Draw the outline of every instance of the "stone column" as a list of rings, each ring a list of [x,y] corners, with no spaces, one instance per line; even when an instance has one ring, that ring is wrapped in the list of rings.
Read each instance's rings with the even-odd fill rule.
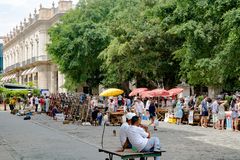
[[[50,92],[52,93],[56,93],[58,90],[58,74],[57,69],[55,65],[51,65],[51,79]]]
[[[8,59],[9,55],[6,55],[6,63],[5,67],[8,67]]]
[[[6,56],[5,54],[3,57],[3,69],[7,68],[6,67],[6,59],[7,61]]]
[[[30,47],[29,58],[31,59],[35,56],[33,55],[34,49],[34,45],[33,47],[34,43],[33,45],[33,39],[31,39],[30,42]]]
[[[19,62],[23,62],[24,60],[24,43],[21,43],[21,48],[20,46],[21,50],[20,53],[20,57],[21,61]]]
[[[60,71],[58,71],[58,91],[60,92],[64,92],[65,93],[68,91],[64,88],[63,87],[65,82],[65,78],[63,74],[62,75]]]
[[[38,57],[39,53],[39,36],[37,34],[35,37],[35,49],[34,53],[35,51],[34,56],[37,57]]]
[[[39,32],[39,56],[43,55],[47,55],[46,52],[47,37],[47,31],[43,29],[40,31]]]
[[[39,66],[38,69],[38,88],[41,89],[49,89],[50,83],[49,85],[51,74],[49,71],[49,66],[47,65],[41,65],[43,66]]]
[[[28,50],[28,46],[29,45],[25,44],[24,55],[24,61],[28,60],[27,59]]]
[[[13,64],[16,64],[17,59],[16,55],[17,57],[16,52],[16,51],[15,49],[13,53],[13,57],[14,61],[13,59]]]
[[[12,51],[11,53],[10,51],[10,53],[9,66],[11,66],[13,61]]]

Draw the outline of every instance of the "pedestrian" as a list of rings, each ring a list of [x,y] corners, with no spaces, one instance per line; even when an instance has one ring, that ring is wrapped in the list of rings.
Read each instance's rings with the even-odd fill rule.
[[[118,105],[119,107],[123,105],[123,100],[122,102],[123,98],[122,95],[119,95],[117,99],[118,99]]]
[[[54,120],[58,120],[56,118],[56,114],[60,112],[59,111],[57,107],[56,102],[54,102],[54,106],[52,110],[52,115]]]
[[[217,115],[219,111],[219,102],[217,98],[211,105],[212,120],[213,122],[213,128],[216,129],[218,128],[218,121],[217,117],[219,117]]]
[[[234,131],[238,131],[238,115],[239,117],[238,110],[238,106],[236,97],[235,96],[231,102],[230,107],[230,111],[232,111],[231,117],[232,119],[232,130]]]
[[[209,116],[208,111],[208,98],[206,95],[205,97],[202,101],[201,103],[202,109],[201,125],[203,128],[207,128],[208,118],[208,114]]]
[[[111,98],[110,97],[109,102],[108,104],[110,113],[113,112],[114,112],[115,106],[115,104],[113,98]]]
[[[16,98],[15,97],[11,97],[10,99],[9,106],[11,111],[13,111],[15,108],[16,102]]]
[[[195,101],[193,96],[191,96],[189,101],[188,104],[188,124],[193,124],[194,109],[195,105]]]
[[[97,107],[95,107],[92,113],[92,125],[97,126],[97,120],[98,112],[99,112]]]
[[[46,96],[45,103],[45,112],[48,113],[49,111],[50,101],[49,96]]]
[[[136,106],[135,107],[137,108],[135,108],[137,116],[138,116],[142,119],[144,108],[144,104],[139,97],[136,102]]]
[[[36,112],[40,112],[42,110],[38,108],[39,106],[39,101],[38,96],[35,96],[34,100],[35,104],[35,108],[36,106],[35,111]]]
[[[151,123],[149,124],[152,125],[153,123],[154,127],[155,132],[157,130],[155,122],[156,112],[156,107],[154,103],[154,101],[150,101],[149,111]]]
[[[130,98],[128,97],[127,96],[126,101],[127,111],[130,112],[131,110],[132,103]]]
[[[41,96],[39,102],[41,108],[42,109],[40,110],[45,112],[45,101],[43,96]]]
[[[177,102],[176,107],[176,113],[175,117],[177,118],[177,125],[181,124],[181,122],[183,115],[184,101],[184,99],[183,98],[179,98],[181,99]]]
[[[98,125],[101,126],[102,124],[103,115],[101,110],[100,109],[97,115],[97,117]]]
[[[218,115],[217,113],[218,124],[218,128],[219,130],[223,130],[224,128],[225,113],[225,109],[224,105],[228,102],[226,101],[224,102],[220,102],[221,104],[219,106]]]

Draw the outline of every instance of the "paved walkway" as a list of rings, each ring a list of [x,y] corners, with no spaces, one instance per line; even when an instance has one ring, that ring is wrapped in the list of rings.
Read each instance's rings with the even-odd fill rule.
[[[13,160],[11,159],[19,160],[91,160],[104,159],[105,156],[101,153],[98,153],[97,148],[83,142],[78,138],[65,133],[58,130],[53,129],[37,124],[32,121],[24,121],[23,117],[19,117],[11,115],[7,112],[0,112],[0,160]]]
[[[98,160],[104,159],[105,155],[100,154],[97,152],[97,148],[101,147],[101,138],[103,129],[102,126],[95,127],[93,126],[84,126],[73,124],[64,125],[60,122],[55,121],[50,117],[49,117],[44,114],[33,116],[31,121],[22,121],[23,117],[13,116],[6,112],[0,112],[0,136],[4,138],[7,141],[0,141],[2,149],[5,143],[12,144],[4,149],[9,151],[4,157],[24,157],[24,159],[42,159],[41,155],[46,159],[52,159],[52,157],[56,157],[59,159],[76,159],[80,158],[87,159],[86,154],[96,154]],[[153,131],[153,127],[150,127],[151,134],[160,138],[163,149],[168,151],[162,155],[162,160],[236,160],[240,160],[240,132],[214,130],[213,128],[202,128],[198,126],[179,125],[175,125],[161,122],[158,131]],[[119,148],[120,145],[118,135],[119,131],[119,127],[107,126],[105,131],[104,142],[104,148],[114,149]],[[117,136],[113,136],[113,130],[116,130]],[[18,155],[7,154],[9,153],[14,153],[15,150]],[[7,118],[7,124],[3,125],[2,123],[6,121]],[[1,132],[3,128],[4,133]]]
[[[240,132],[238,133],[229,131],[225,131],[215,130],[212,128],[203,128],[198,126],[178,125],[170,124],[161,122],[157,132],[153,131],[153,127],[150,127],[151,134],[160,138],[161,143],[163,149],[168,151],[162,155],[162,160],[240,160]],[[35,115],[32,121],[39,124],[55,129],[78,138],[85,142],[95,146],[100,147],[101,145],[102,126],[98,127],[90,126],[84,126],[73,124],[64,125],[60,122],[55,121],[50,117],[43,115]],[[104,142],[104,148],[114,149],[120,146],[118,134],[119,132],[119,127],[107,126],[105,131]],[[117,136],[113,136],[113,130],[116,130]]]

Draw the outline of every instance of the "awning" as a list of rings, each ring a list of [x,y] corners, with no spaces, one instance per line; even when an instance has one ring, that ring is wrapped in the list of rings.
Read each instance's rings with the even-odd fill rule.
[[[32,69],[31,69],[27,70],[28,71],[24,74],[26,75],[30,74],[30,73]]]
[[[34,67],[31,71],[30,73],[34,73],[38,72],[37,67]]]
[[[29,70],[25,70],[24,73],[23,71],[21,75],[28,75],[32,69],[27,69]]]
[[[16,78],[16,74],[13,74],[9,76],[9,80],[10,79]]]
[[[6,77],[7,76],[5,76],[1,78],[1,81],[4,81]]]
[[[4,81],[6,81],[10,79],[10,75],[9,75],[5,77]]]
[[[26,71],[23,71],[21,75],[25,75],[25,73],[29,70],[24,70]]]

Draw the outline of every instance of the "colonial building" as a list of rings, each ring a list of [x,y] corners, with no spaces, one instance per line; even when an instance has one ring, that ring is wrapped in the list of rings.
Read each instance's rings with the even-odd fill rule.
[[[0,73],[2,73],[3,69],[3,45],[0,41]]]
[[[3,53],[4,64],[3,65],[4,72],[2,80],[4,82],[9,82],[14,81],[20,84],[25,84],[32,83],[40,89],[48,90],[51,92],[63,92],[64,77],[58,70],[57,66],[53,64],[48,54],[47,55],[46,47],[49,42],[48,29],[56,23],[58,22],[60,17],[65,13],[72,8],[72,1],[66,0],[59,0],[57,8],[53,2],[52,8],[45,8],[40,5],[39,12],[35,8],[34,15],[30,14],[28,19],[24,18],[23,22],[20,22],[20,25],[15,27],[9,34],[7,34],[4,40]]]

